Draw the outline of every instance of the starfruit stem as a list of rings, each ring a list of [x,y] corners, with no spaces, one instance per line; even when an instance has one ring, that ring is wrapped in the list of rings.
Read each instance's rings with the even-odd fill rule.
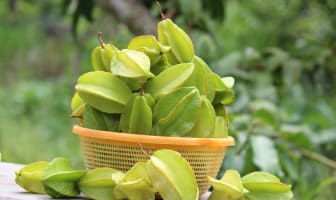
[[[158,8],[160,11],[161,19],[164,20],[168,18],[164,15],[164,13],[163,12],[160,4],[159,1],[156,1],[156,3],[158,7]]]
[[[98,37],[98,41],[100,45],[102,48],[103,50],[104,48],[104,44],[101,38],[102,34],[102,32],[99,32],[97,36]]]
[[[151,155],[147,153],[149,152],[146,152],[141,144],[142,143],[138,143],[138,145],[140,149],[140,150],[146,157],[150,158],[151,156]]]
[[[144,96],[144,87],[145,81],[140,81],[139,84],[140,82],[140,87],[139,94],[142,96]]]

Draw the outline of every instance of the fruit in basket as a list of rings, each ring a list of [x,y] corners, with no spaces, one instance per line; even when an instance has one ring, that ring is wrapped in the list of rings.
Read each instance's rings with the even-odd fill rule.
[[[19,170],[15,172],[16,176],[15,180],[16,184],[20,185],[21,187],[27,191],[35,193],[40,193],[42,194],[46,193],[42,184],[41,179],[42,175],[43,175],[48,164],[48,162],[46,161],[38,161],[27,165]]]
[[[41,178],[42,183],[47,194],[54,198],[63,197],[69,197],[78,196],[79,192],[77,185],[78,180],[85,175],[86,171],[84,170],[74,170],[71,165],[71,161],[69,159],[62,157],[58,157],[49,162],[48,166],[47,166],[43,175]]]
[[[101,33],[99,33],[98,36],[98,40],[100,44],[100,46],[95,47],[91,54],[91,63],[94,70],[99,71],[110,71],[110,62],[112,58],[116,53],[118,50],[117,48],[110,44],[104,44],[101,39]]]
[[[138,94],[134,94],[130,99],[126,105],[125,109],[124,110],[121,114],[119,130],[130,133],[135,133],[150,134],[150,133],[152,129],[152,108],[154,101],[151,95],[142,93]]]
[[[92,62],[95,72],[88,72],[80,76],[75,87],[76,91],[72,99],[72,116],[81,119],[80,124],[87,128],[92,128],[103,130],[119,131],[129,133],[169,136],[194,137],[226,137],[229,125],[227,114],[223,115],[222,109],[226,114],[225,106],[234,101],[234,94],[232,89],[234,82],[233,77],[220,77],[214,73],[203,59],[195,55],[193,44],[188,34],[169,19],[163,19],[157,25],[158,37],[151,35],[137,36],[130,40],[127,49],[118,49],[112,45],[102,43],[99,33],[98,38],[100,45],[92,52]],[[186,88],[194,88],[185,94]]]

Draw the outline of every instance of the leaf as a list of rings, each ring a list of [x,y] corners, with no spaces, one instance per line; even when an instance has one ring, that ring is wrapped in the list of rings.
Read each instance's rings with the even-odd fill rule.
[[[274,142],[267,137],[263,136],[252,136],[251,139],[252,148],[254,157],[253,156],[253,161],[256,166],[257,166],[263,171],[269,172],[273,174],[277,174],[281,172],[277,151],[274,145]]]

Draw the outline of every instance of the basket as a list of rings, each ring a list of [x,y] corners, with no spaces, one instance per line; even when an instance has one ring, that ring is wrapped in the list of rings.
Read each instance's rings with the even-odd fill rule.
[[[194,171],[197,181],[200,193],[201,194],[207,191],[210,185],[207,179],[207,176],[215,177],[217,174],[221,165],[226,152],[227,147],[234,145],[234,140],[232,137],[222,138],[197,138],[175,137],[154,136],[124,133],[104,131],[85,128],[75,124],[72,131],[79,136],[82,154],[86,167],[89,169],[100,167],[111,167],[126,172],[137,162],[142,161],[147,161],[148,157],[142,152],[144,151],[150,154],[159,149],[170,149],[178,151],[190,164]]]

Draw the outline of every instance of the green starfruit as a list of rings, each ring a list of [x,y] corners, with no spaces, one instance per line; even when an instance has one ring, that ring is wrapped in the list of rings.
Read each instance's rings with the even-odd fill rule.
[[[163,45],[157,41],[155,37],[152,35],[141,35],[143,36],[138,36],[133,38],[129,43],[128,45],[128,49],[131,49],[144,52],[148,57],[149,57],[151,66],[155,65],[156,64],[162,59],[163,53],[169,52],[170,48],[170,47]]]
[[[97,71],[110,71],[110,63],[113,56],[114,58],[114,56],[118,50],[116,47],[110,44],[104,44],[101,39],[101,33],[98,34],[98,38],[100,45],[101,46],[98,46],[92,51],[91,56],[91,61],[93,69]]]
[[[114,191],[117,184],[115,180],[112,179],[113,174],[120,171],[112,168],[97,168],[87,172],[79,181],[78,184],[79,190],[84,193],[87,197],[94,199],[105,200],[112,200],[117,199],[114,194]]]
[[[84,170],[74,170],[71,165],[71,161],[69,159],[62,157],[57,157],[51,161],[46,168],[44,173],[41,179],[42,183],[47,194],[54,198],[63,197],[73,197],[79,195],[79,190],[77,186],[77,183],[80,178],[85,175],[86,171]]]
[[[194,49],[193,44],[189,36],[182,29],[172,22],[172,20],[168,19],[164,19],[158,23],[158,38],[159,42],[170,47],[170,49],[166,54],[170,63],[173,64],[184,63],[191,62],[194,57]]]
[[[147,82],[146,83],[144,87],[145,92],[150,93],[153,97],[156,100],[166,95],[172,91],[178,88],[183,86],[184,83],[188,80],[192,73],[194,68],[194,64],[192,63],[181,63],[183,64],[178,64],[170,67],[165,70],[162,72],[157,76]]]
[[[184,136],[194,127],[201,104],[201,99],[200,95],[198,91],[195,87],[182,87],[170,93],[163,97],[159,100],[154,108],[153,115],[153,121],[156,131],[156,135],[171,136]]]
[[[39,193],[44,194],[46,193],[42,184],[41,179],[42,175],[43,175],[48,164],[48,162],[46,161],[39,161],[27,165],[19,170],[15,172],[16,176],[15,180],[16,184],[20,185],[21,187],[27,191],[35,193]]]
[[[78,81],[75,88],[79,95],[86,103],[99,110],[103,112],[110,113],[121,113],[125,105],[129,99],[132,93],[129,87],[121,80],[117,77],[111,73],[99,71],[95,71],[86,73],[79,77]]]
[[[241,200],[244,195],[244,189],[241,180],[240,174],[235,170],[227,170],[224,174],[222,178],[219,180],[215,179],[211,177],[208,177],[209,182],[213,185],[213,190],[210,197],[209,196],[209,200]]]
[[[202,138],[211,137],[213,134],[215,129],[216,119],[216,114],[214,109],[210,101],[206,96],[202,95],[201,98],[201,104],[193,127],[186,135],[191,137],[195,137]]]
[[[176,151],[163,149],[164,150],[158,150],[151,156],[149,161],[146,162],[148,175],[151,182],[153,186],[159,193],[162,198],[166,200],[194,200],[198,199],[199,192],[195,175],[189,163]]]

